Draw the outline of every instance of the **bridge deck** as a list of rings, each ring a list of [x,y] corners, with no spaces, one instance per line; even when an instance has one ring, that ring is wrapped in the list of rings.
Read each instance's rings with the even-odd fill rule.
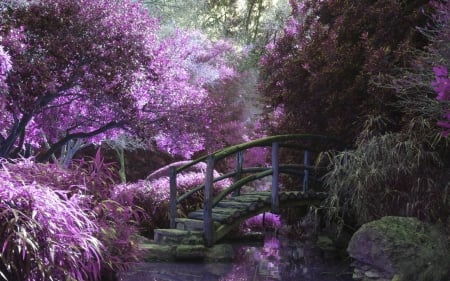
[[[232,224],[245,218],[264,211],[270,209],[271,203],[271,192],[254,192],[250,193],[242,194],[240,196],[230,197],[219,202],[212,210],[212,220],[224,224]],[[311,191],[307,192],[297,191],[288,191],[284,192],[279,192],[279,196],[280,206],[304,205],[308,199],[321,200],[325,198],[326,194],[322,192],[317,192]],[[204,213],[202,208],[188,214],[189,219],[203,220]]]

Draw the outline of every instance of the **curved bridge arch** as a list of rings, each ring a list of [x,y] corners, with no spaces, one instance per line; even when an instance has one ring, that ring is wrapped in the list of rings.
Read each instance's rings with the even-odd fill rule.
[[[342,143],[335,138],[318,135],[295,134],[293,135],[284,135],[272,136],[225,148],[199,158],[181,167],[170,167],[170,227],[175,229],[177,222],[177,205],[184,200],[197,192],[204,192],[204,200],[203,209],[189,213],[188,218],[201,221],[206,245],[211,246],[242,221],[247,218],[269,210],[274,213],[278,213],[280,207],[296,206],[317,204],[325,197],[325,193],[307,189],[309,182],[317,180],[324,169],[311,165],[311,152],[316,153],[331,149],[343,149]],[[200,162],[206,161],[205,183],[180,196],[177,195],[177,174]],[[243,167],[243,152],[254,147],[272,147],[272,167]],[[295,175],[303,177],[302,191],[287,192],[280,192],[278,179],[280,173]],[[240,194],[241,188],[252,181],[269,176],[272,176],[272,186],[270,192],[265,192]],[[279,149],[291,149],[303,151],[303,163],[297,164],[293,163],[279,164]],[[215,178],[213,173],[216,163],[230,156],[236,157],[236,166],[233,171]],[[212,193],[213,183],[226,178],[233,178],[233,184],[214,197]],[[227,204],[235,206],[232,208],[223,206]]]
[[[257,193],[248,193],[238,196],[222,200],[212,210],[213,228],[213,243],[215,243],[221,239],[232,230],[238,226],[247,219],[265,212],[270,211],[271,207],[271,196],[269,192],[259,192]],[[280,204],[280,208],[286,208],[304,206],[318,206],[326,196],[326,193],[322,192],[315,192],[311,191],[305,192],[298,192],[293,191],[289,192],[279,192]],[[189,213],[188,217],[192,219],[203,220],[203,211],[196,211]]]

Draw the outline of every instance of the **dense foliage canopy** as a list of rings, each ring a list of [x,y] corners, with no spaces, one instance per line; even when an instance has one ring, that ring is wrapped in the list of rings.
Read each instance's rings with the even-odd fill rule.
[[[350,142],[354,141],[368,115],[383,115],[398,120],[398,113],[390,104],[396,100],[393,90],[380,88],[370,83],[375,78],[381,74],[394,73],[396,68],[408,66],[412,50],[422,46],[427,42],[416,28],[426,24],[430,9],[428,0],[416,1],[385,0],[379,1],[324,1],[309,0],[305,1],[290,1],[292,8],[292,15],[286,23],[283,36],[276,38],[267,47],[267,54],[261,61],[263,69],[262,80],[262,90],[268,101],[272,115],[282,114],[273,128],[273,132],[301,132],[331,134],[341,137]]]
[[[12,67],[5,79],[5,71],[10,69],[9,59],[2,54],[2,78],[8,87],[2,87],[2,98],[5,108],[0,119],[0,157],[11,157],[23,151],[26,145],[42,149],[37,160],[44,161],[71,140],[86,139],[97,141],[124,133],[156,141],[160,147],[172,153],[187,156],[203,148],[206,140],[212,134],[205,134],[204,126],[212,123],[211,118],[225,106],[220,96],[216,101],[209,95],[208,88],[219,80],[232,78],[234,72],[225,59],[235,50],[224,41],[213,42],[197,32],[175,32],[158,38],[159,24],[140,3],[132,1],[84,1],[44,0],[30,2],[16,1],[4,1],[1,5],[1,44],[10,57]]]

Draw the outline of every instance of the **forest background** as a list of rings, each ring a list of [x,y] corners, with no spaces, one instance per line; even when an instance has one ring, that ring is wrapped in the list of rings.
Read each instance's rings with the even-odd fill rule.
[[[140,257],[136,239],[138,233],[166,225],[167,185],[164,181],[145,181],[145,177],[154,170],[173,161],[188,159],[230,145],[267,135],[290,133],[308,133],[337,136],[349,146],[347,153],[331,152],[320,158],[329,165],[323,181],[330,191],[325,207],[330,221],[353,227],[386,215],[412,216],[434,223],[448,225],[450,168],[448,135],[450,128],[450,83],[447,70],[450,65],[449,38],[450,4],[446,1],[407,0],[353,1],[342,0],[268,1],[135,1],[68,0],[4,1],[0,2],[0,155],[2,159],[0,200],[2,255],[0,278],[20,280],[58,280],[62,275],[77,280],[92,280],[111,272],[125,270]],[[130,180],[128,155],[136,150],[148,152],[149,158],[160,158],[159,163]],[[112,148],[117,166],[103,159],[100,149],[84,158],[75,155],[93,144]],[[265,150],[257,150],[246,156],[247,161],[262,165],[266,159]],[[194,185],[198,175],[193,173],[182,188]]]

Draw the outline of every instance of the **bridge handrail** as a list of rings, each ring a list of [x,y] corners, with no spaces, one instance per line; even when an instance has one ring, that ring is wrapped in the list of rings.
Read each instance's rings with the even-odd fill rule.
[[[220,149],[212,153],[198,158],[187,164],[177,168],[176,171],[178,173],[194,165],[204,161],[211,155],[215,157],[216,161],[244,150],[255,147],[270,147],[273,142],[278,142],[281,147],[288,147],[295,148],[300,150],[305,149],[309,149],[314,152],[319,152],[317,149],[317,151],[308,146],[303,146],[295,144],[286,144],[282,142],[297,140],[312,141],[312,140],[319,141],[324,141],[335,142],[339,146],[343,147],[343,143],[338,139],[334,137],[320,135],[304,134],[288,134],[286,135],[279,135],[266,137],[243,143]]]
[[[302,175],[301,169],[307,169],[311,170],[315,169],[316,170],[321,168],[317,167],[308,165],[307,166],[300,164],[284,164],[279,166],[281,172],[285,173]],[[177,198],[176,203],[178,204],[192,195],[197,192],[202,190],[205,186],[205,184],[201,184],[190,190],[184,193]],[[247,168],[244,168],[239,172],[243,174],[263,172],[268,170],[272,171],[272,168],[266,167],[251,167]],[[213,183],[218,182],[222,180],[236,176],[239,173],[235,171],[225,174],[218,177],[214,178]],[[226,190],[229,190],[231,186],[224,190],[220,194]],[[232,189],[225,195],[227,195],[233,191]],[[213,206],[217,205],[213,203]]]
[[[269,176],[273,175],[273,168],[267,168],[264,170],[250,175],[242,178],[233,183],[231,186],[224,190],[223,190],[213,198],[212,203],[212,207],[216,206],[219,202],[234,191],[242,187],[246,184],[252,181],[263,178]],[[303,173],[299,170],[297,171],[289,169],[292,168],[292,165],[279,165],[279,172],[290,174],[295,174],[302,175]],[[311,166],[298,165],[299,167],[312,169],[315,167]]]

